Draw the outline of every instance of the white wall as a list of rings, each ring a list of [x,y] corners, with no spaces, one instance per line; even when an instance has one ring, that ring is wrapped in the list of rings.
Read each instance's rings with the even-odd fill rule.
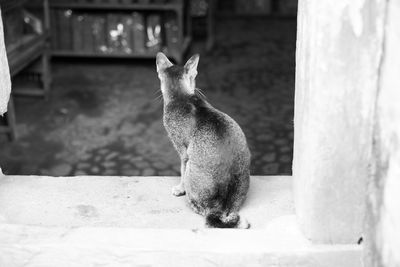
[[[400,50],[400,1],[388,1],[386,18],[384,52],[382,63],[380,71],[379,89],[376,108],[376,116],[374,134],[374,142],[373,153],[374,157],[372,174],[369,183],[368,189],[366,237],[366,266],[400,266]]]
[[[6,52],[4,40],[4,32],[2,19],[1,12],[1,8],[0,11],[0,116],[2,115],[6,112],[7,108],[7,102],[8,104],[11,89],[11,85],[10,76],[7,57]],[[3,175],[0,166],[0,176],[2,176]]]
[[[6,112],[8,100],[9,100],[9,96],[11,88],[10,76],[9,71],[8,64],[5,47],[4,41],[3,26],[1,14],[1,9],[0,12],[0,33],[1,31],[0,38],[0,115],[4,114]]]
[[[293,168],[295,200],[298,219],[306,236],[315,242],[328,243],[356,243],[362,234],[366,184],[368,176],[368,167],[371,160],[371,152],[374,105],[377,91],[378,73],[382,49],[385,1],[374,0],[366,1],[343,0],[331,1],[299,0],[296,73],[294,157]]]

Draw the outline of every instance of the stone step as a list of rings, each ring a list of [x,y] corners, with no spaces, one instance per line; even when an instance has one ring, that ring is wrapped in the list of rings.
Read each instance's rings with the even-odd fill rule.
[[[284,176],[252,177],[248,198],[240,214],[252,224],[252,228],[248,230],[224,229],[204,229],[204,218],[192,212],[183,197],[178,198],[171,195],[171,187],[180,181],[177,177],[50,177],[25,176],[5,176],[0,179],[0,266],[141,266],[333,266],[354,267],[361,266],[361,257],[362,247],[357,245],[312,245],[299,231],[294,214],[292,193],[291,189],[292,177]]]

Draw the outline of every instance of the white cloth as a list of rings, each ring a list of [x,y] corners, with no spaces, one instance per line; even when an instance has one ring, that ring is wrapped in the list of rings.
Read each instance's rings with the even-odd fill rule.
[[[10,75],[7,57],[5,45],[4,40],[4,32],[2,19],[1,14],[1,9],[0,11],[0,115],[3,115],[7,110],[7,104],[9,100],[11,89],[11,84]],[[1,169],[0,172],[1,174]]]

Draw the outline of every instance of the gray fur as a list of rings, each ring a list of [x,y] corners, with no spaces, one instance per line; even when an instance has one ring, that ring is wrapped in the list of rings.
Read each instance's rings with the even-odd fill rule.
[[[248,228],[249,224],[244,219],[239,217],[238,212],[246,197],[249,186],[250,153],[245,136],[239,125],[228,115],[214,108],[202,97],[198,94],[195,88],[195,78],[197,74],[198,55],[194,55],[183,67],[173,65],[163,53],[157,53],[157,69],[161,84],[161,89],[164,101],[164,125],[171,140],[181,159],[181,183],[173,188],[173,195],[180,196],[186,194],[189,203],[194,211],[205,216],[208,227],[229,227]]]

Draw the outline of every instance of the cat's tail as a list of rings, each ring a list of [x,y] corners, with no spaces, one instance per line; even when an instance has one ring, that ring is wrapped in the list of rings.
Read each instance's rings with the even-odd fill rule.
[[[248,229],[250,226],[246,219],[242,218],[238,213],[231,213],[227,214],[223,212],[214,210],[212,210],[207,214],[206,215],[206,224],[208,227],[215,228],[233,228]]]

